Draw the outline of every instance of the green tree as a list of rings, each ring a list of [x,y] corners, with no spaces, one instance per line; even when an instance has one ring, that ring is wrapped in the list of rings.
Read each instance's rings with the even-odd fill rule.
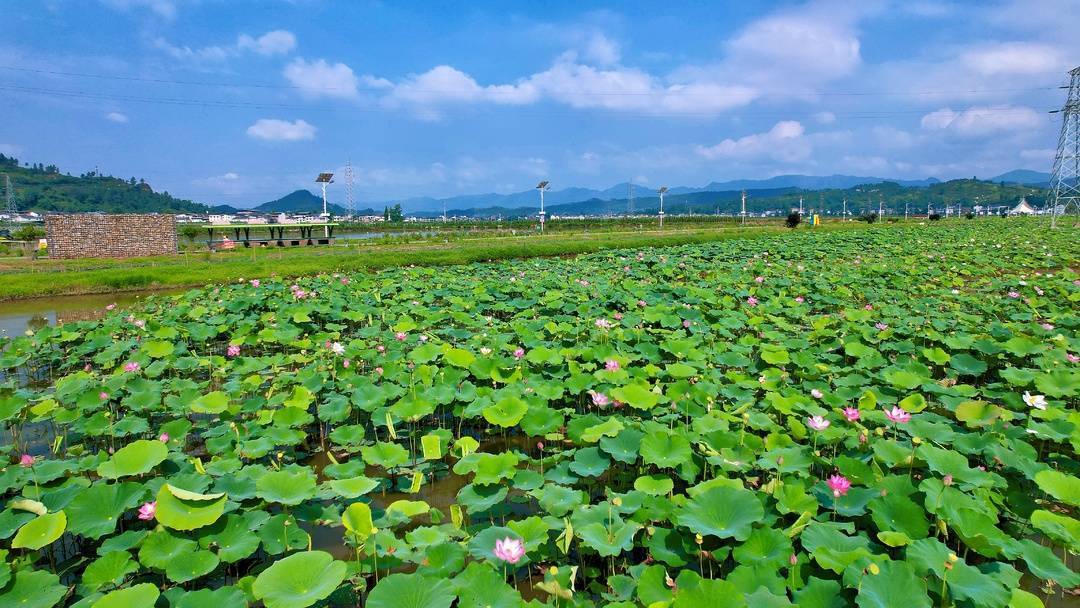
[[[394,222],[399,222],[403,221],[403,212],[402,208],[400,204],[395,204],[389,211],[389,221]]]

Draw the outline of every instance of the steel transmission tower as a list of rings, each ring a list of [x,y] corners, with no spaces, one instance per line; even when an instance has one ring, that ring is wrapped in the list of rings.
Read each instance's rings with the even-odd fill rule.
[[[1070,71],[1070,81],[1066,102],[1063,108],[1055,112],[1062,113],[1062,126],[1052,171],[1049,200],[1051,207],[1052,227],[1056,227],[1057,215],[1066,213],[1071,205],[1080,211],[1080,66]]]

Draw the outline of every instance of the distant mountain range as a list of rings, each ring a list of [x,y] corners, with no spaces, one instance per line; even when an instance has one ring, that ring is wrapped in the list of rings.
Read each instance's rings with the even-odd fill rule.
[[[1029,170],[1013,170],[989,179],[988,181],[1035,186],[1045,187],[1049,185],[1051,178],[1051,174]]]

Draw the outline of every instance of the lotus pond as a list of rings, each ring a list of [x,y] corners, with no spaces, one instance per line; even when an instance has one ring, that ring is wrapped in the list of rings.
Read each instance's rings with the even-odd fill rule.
[[[802,606],[807,607],[1030,607],[1071,601],[1080,549],[1079,240],[1074,230],[1046,231],[1032,222],[993,221],[784,235],[657,249],[607,251],[574,258],[241,282],[153,300],[144,307],[0,341],[0,417],[5,465],[0,476],[0,606],[295,608],[315,605],[413,608]]]

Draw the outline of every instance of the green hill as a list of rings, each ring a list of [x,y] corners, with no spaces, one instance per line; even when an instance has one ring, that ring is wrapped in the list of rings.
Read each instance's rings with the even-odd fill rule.
[[[178,213],[208,213],[207,205],[173,197],[167,192],[154,192],[150,184],[133,177],[127,180],[91,172],[78,176],[61,173],[57,166],[44,164],[20,165],[17,159],[0,154],[0,174],[7,174],[11,182],[19,210],[28,211],[139,213],[169,212]]]

